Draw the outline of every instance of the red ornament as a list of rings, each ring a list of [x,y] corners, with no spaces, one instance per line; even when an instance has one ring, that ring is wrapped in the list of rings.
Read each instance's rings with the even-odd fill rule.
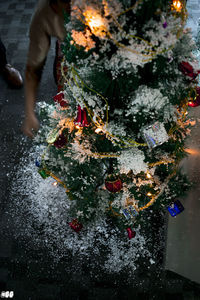
[[[67,141],[67,137],[65,135],[61,134],[54,143],[54,146],[59,149],[64,147],[66,145]]]
[[[120,178],[110,181],[112,180],[109,180],[109,176],[105,181],[105,186],[107,190],[113,193],[119,192],[122,188],[122,182]]]
[[[200,105],[200,87],[196,87],[196,96],[195,100],[191,101],[189,101],[188,106],[192,107],[196,107]]]
[[[79,104],[78,106],[78,110],[76,120],[75,119],[74,124],[80,127],[85,127],[89,126],[89,123],[87,119],[87,112],[86,108],[82,109],[81,108]]]
[[[69,223],[69,225],[74,231],[78,233],[83,227],[84,226],[80,223],[79,223],[77,219],[73,219],[72,222]]]
[[[65,100],[64,99],[64,94],[65,93],[61,92],[59,93],[55,96],[53,98],[55,102],[60,104],[61,107],[67,107],[68,105],[67,101]]]
[[[130,227],[126,229],[128,234],[128,238],[131,239],[135,237],[136,236],[136,232],[134,231],[133,231]]]
[[[190,63],[183,61],[182,61],[179,66],[180,71],[186,76],[190,77],[192,80],[196,79],[196,78],[200,72],[200,70],[195,71],[193,67]]]

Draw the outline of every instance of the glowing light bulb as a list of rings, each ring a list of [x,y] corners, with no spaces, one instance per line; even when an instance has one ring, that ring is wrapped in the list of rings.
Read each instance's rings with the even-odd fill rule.
[[[147,173],[146,176],[148,179],[151,179],[152,177],[150,173]]]
[[[174,0],[172,6],[177,12],[181,12],[182,8],[182,4],[181,1]]]
[[[83,14],[85,18],[86,22],[86,23],[89,27],[93,34],[99,37],[104,37],[106,34],[107,30],[107,26],[106,21],[97,11],[90,7],[88,7],[88,8]]]
[[[58,182],[56,181],[52,183],[53,186],[57,186],[58,184]]]
[[[147,196],[151,197],[149,196],[151,196],[153,195],[149,192],[148,191]]]
[[[95,131],[96,134],[97,132],[97,134],[101,132],[103,130],[101,128],[97,128]]]

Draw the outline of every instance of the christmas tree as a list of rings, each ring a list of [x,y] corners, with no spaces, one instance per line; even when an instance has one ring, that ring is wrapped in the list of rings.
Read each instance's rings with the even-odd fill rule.
[[[66,39],[62,45],[64,57],[61,66],[62,76],[64,83],[59,92],[54,98],[54,104],[50,105],[42,103],[39,109],[43,125],[35,141],[43,145],[44,151],[39,162],[37,160],[38,171],[44,179],[51,175],[66,191],[66,198],[70,199],[70,227],[79,233],[83,227],[90,226],[91,222],[105,217],[122,230],[127,230],[130,239],[136,235],[132,228],[144,221],[143,214],[149,210],[169,210],[173,217],[184,209],[178,199],[188,188],[189,184],[179,169],[179,163],[186,154],[184,147],[184,140],[187,134],[188,121],[186,123],[187,107],[199,105],[200,93],[197,83],[198,69],[193,53],[195,46],[189,30],[184,28],[187,17],[185,1],[155,0],[91,0],[87,1],[75,1],[70,16],[65,14]]]

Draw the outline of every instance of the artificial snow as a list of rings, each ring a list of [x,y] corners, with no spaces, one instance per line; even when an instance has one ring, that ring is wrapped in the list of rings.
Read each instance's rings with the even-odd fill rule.
[[[101,248],[106,248],[106,253],[104,263],[101,267],[108,273],[119,272],[127,267],[133,272],[137,267],[137,261],[139,257],[152,257],[146,247],[146,239],[140,234],[140,230],[136,229],[136,237],[129,241],[126,231],[124,233],[120,232],[118,228],[111,228],[107,223],[101,212],[96,222],[87,225],[83,224],[83,229],[78,234],[72,230],[68,224],[73,219],[70,217],[70,208],[73,203],[68,198],[63,187],[58,185],[54,186],[55,180],[50,177],[44,180],[39,174],[35,165],[35,160],[39,157],[38,147],[31,149],[28,159],[23,157],[21,161],[10,191],[13,200],[9,212],[12,216],[16,228],[15,232],[16,238],[21,238],[26,237],[30,238],[30,242],[35,249],[41,244],[45,245],[53,259],[57,261],[67,254],[70,250],[73,256],[80,256],[85,260],[97,255],[102,255]]]

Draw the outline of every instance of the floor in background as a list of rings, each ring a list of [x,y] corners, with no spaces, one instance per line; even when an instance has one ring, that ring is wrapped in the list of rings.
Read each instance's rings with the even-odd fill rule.
[[[6,207],[9,201],[16,201],[8,198],[10,186],[14,176],[7,175],[14,173],[20,159],[26,156],[27,152],[31,146],[31,142],[23,137],[21,133],[20,128],[23,117],[24,95],[24,90],[14,90],[9,88],[1,77],[0,80],[0,116],[1,128],[0,132],[1,150],[0,156],[1,162],[0,185],[1,186],[0,195],[1,202],[0,211],[0,291],[14,290],[15,294],[14,299],[25,300],[55,300],[88,299],[92,300],[121,299],[164,299],[174,300],[183,299],[187,300],[192,299],[200,299],[200,286],[189,280],[172,272],[165,272],[152,289],[151,275],[143,274],[143,280],[146,284],[137,289],[133,286],[128,286],[121,281],[121,285],[117,285],[113,277],[113,284],[105,278],[100,280],[92,281],[85,275],[89,272],[86,265],[82,279],[82,283],[78,281],[79,277],[76,278],[76,273],[66,273],[67,267],[66,262],[62,262],[55,267],[52,263],[45,251],[39,252],[34,249],[26,249],[27,246],[26,241],[17,241],[7,232],[3,235],[2,228],[12,227],[11,221],[7,218]],[[28,30],[31,18],[36,2],[36,0],[0,0],[0,35],[7,48],[9,62],[18,68],[22,73],[24,72],[26,55],[28,46]],[[56,94],[56,87],[54,83],[52,69],[54,54],[55,41],[53,41],[44,71],[39,93],[38,98],[40,100],[51,101],[52,96]],[[198,5],[198,1],[191,1],[192,8],[196,14],[196,5]],[[74,257],[74,263],[76,263],[76,257]]]
[[[199,283],[200,283],[200,242],[199,238],[200,218],[200,159],[200,118],[199,120],[200,112],[200,107],[188,109],[190,119],[196,122],[195,126],[191,129],[191,134],[187,139],[185,146],[193,153],[182,161],[182,165],[184,172],[188,175],[190,182],[194,184],[194,186],[189,192],[181,201],[185,208],[184,212],[175,218],[169,217],[168,228],[167,253],[166,260],[166,269],[168,269],[178,273]],[[188,0],[188,10],[189,16],[187,26],[192,28],[192,32],[195,38],[197,32],[200,15],[200,0]]]

